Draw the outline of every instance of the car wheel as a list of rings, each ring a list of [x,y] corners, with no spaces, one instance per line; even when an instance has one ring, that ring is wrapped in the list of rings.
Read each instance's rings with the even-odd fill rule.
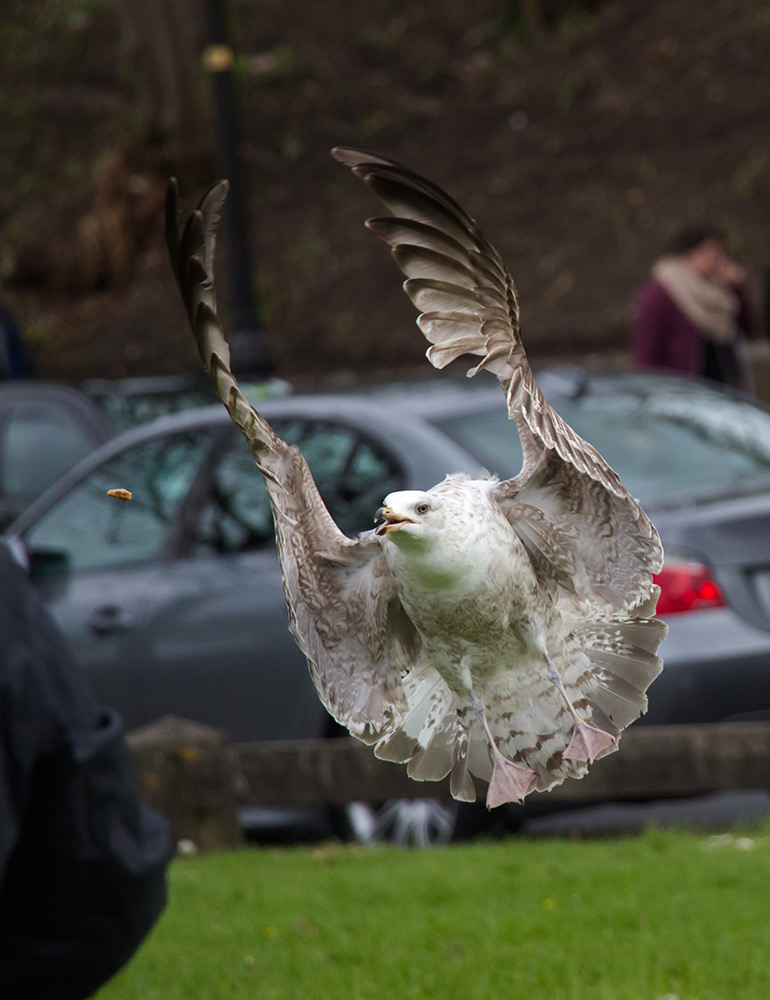
[[[453,800],[418,799],[392,799],[380,804],[364,802],[350,802],[343,810],[346,831],[350,840],[366,845],[388,843],[397,846],[428,847],[446,844],[454,839],[459,815],[459,804]]]

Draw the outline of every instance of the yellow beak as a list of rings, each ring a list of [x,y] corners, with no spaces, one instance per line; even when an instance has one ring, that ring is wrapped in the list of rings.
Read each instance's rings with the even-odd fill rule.
[[[406,523],[414,523],[412,519],[407,516],[396,513],[390,507],[381,507],[377,512],[375,518],[376,534],[382,535],[397,529]]]

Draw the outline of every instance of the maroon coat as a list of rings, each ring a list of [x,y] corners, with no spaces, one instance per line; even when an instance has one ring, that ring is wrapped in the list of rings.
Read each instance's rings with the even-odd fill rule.
[[[705,362],[706,342],[695,325],[674,301],[664,286],[658,280],[652,280],[641,289],[636,297],[633,323],[632,338],[633,361],[636,368],[653,368],[699,375],[705,374]],[[739,286],[733,288],[741,303],[737,318],[738,329],[746,336],[752,336],[753,330],[750,309],[745,290]]]

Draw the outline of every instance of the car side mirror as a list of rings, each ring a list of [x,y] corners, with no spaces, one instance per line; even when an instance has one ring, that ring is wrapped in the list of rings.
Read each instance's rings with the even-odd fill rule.
[[[29,575],[31,580],[38,581],[64,575],[70,570],[70,560],[69,555],[66,551],[57,549],[28,549]]]

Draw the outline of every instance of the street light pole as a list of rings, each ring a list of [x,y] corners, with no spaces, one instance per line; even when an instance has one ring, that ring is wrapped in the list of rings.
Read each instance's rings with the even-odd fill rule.
[[[233,52],[227,38],[225,0],[205,0],[209,42],[203,53],[203,65],[212,82],[215,138],[220,171],[229,181],[230,187],[225,209],[225,217],[232,290],[234,319],[232,332],[229,336],[233,369],[236,373],[261,378],[271,376],[274,366],[267,352],[264,333],[255,306],[252,280],[253,268],[248,236],[246,202],[238,149],[238,132],[235,95],[232,73]]]

